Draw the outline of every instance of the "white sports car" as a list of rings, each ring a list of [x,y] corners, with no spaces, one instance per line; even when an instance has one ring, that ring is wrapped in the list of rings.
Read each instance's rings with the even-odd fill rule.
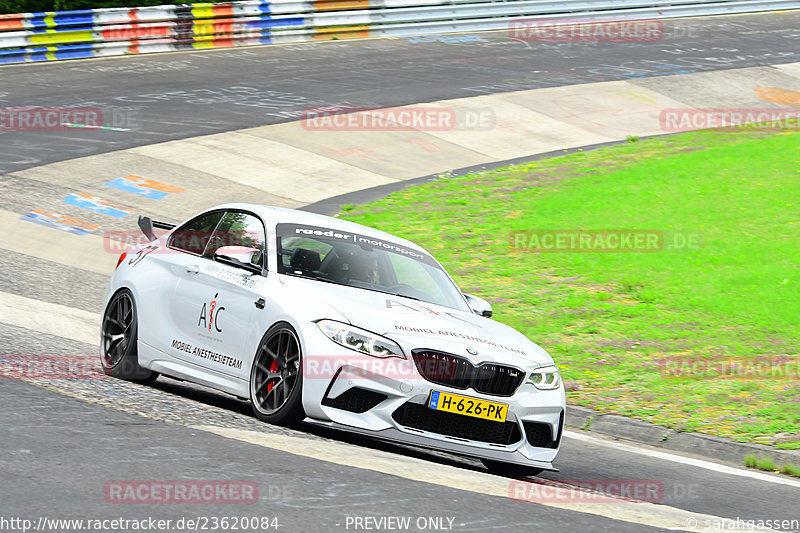
[[[300,211],[246,204],[230,204],[209,209],[176,227],[141,217],[138,223],[151,242],[123,252],[109,284],[102,325],[101,354],[108,375],[148,383],[160,374],[194,382],[250,400],[256,416],[266,422],[287,425],[305,422],[479,458],[492,471],[528,476],[549,469],[559,450],[565,411],[565,394],[556,366],[548,353],[515,330],[490,319],[491,307],[485,300],[462,293],[449,275],[429,253],[413,243],[358,224]],[[157,238],[153,226],[169,231]]]

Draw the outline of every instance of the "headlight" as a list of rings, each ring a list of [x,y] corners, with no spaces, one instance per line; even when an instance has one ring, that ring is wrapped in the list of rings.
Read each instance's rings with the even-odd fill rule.
[[[537,389],[544,390],[552,390],[557,389],[560,385],[560,377],[558,369],[554,366],[549,366],[533,370],[529,375],[528,382],[534,385]]]
[[[316,324],[324,334],[333,341],[340,345],[358,352],[379,358],[398,357],[403,359],[407,358],[398,344],[391,340],[362,329],[343,323],[331,320],[321,320]]]

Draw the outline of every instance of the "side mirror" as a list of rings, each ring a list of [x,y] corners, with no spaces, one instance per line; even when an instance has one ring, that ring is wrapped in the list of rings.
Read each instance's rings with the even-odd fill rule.
[[[255,274],[263,274],[263,270],[261,266],[262,254],[261,250],[256,248],[236,246],[225,246],[217,249],[214,253],[214,260],[234,267],[243,269]]]
[[[487,318],[492,316],[493,312],[491,304],[485,300],[476,296],[470,294],[464,293],[472,311],[476,314]]]

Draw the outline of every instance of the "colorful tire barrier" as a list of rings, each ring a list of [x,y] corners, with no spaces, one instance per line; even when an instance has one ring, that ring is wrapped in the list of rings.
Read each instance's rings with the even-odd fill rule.
[[[118,8],[0,15],[0,64],[111,56],[157,52],[367,37],[437,34],[451,32],[507,29],[514,20],[538,18],[561,20],[653,19],[673,17],[741,13],[797,8],[797,0],[684,0],[676,2],[633,0],[360,0],[257,0],[225,3],[173,5],[135,8]]]

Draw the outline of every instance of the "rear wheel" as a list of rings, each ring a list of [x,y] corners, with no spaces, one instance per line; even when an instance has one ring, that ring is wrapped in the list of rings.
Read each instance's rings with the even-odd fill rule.
[[[276,324],[269,329],[260,343],[251,369],[250,384],[250,398],[254,412],[259,419],[274,424],[290,426],[298,424],[304,419],[305,415],[302,405],[302,350],[296,332],[288,323],[282,322]]]
[[[504,476],[513,477],[530,477],[539,475],[543,470],[543,469],[498,461],[486,459],[481,459],[481,461],[484,465],[491,473]]]
[[[154,383],[159,374],[139,366],[137,351],[138,323],[135,302],[133,296],[129,290],[121,288],[111,299],[105,311],[102,324],[101,345],[102,364],[106,374],[118,378],[148,384]]]

